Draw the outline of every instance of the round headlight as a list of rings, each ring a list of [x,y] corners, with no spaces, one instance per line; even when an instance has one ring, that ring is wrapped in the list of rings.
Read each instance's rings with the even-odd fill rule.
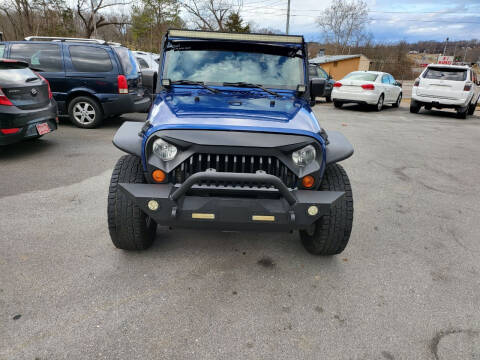
[[[175,157],[177,153],[177,147],[167,142],[160,138],[156,140],[155,140],[153,144],[153,153],[158,156],[161,160],[165,161],[169,161],[175,158]]]
[[[300,167],[302,167],[306,166],[315,160],[316,155],[316,151],[314,147],[311,145],[309,145],[305,147],[292,153],[292,159],[295,164]]]

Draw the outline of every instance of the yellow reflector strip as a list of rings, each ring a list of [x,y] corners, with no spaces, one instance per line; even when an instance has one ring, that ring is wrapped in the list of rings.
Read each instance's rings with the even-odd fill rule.
[[[288,43],[296,43],[300,44],[303,43],[303,36],[275,35],[253,34],[226,33],[218,32],[198,31],[186,30],[169,30],[168,35],[174,37],[198,38],[209,39],[229,40],[246,41],[273,42]]]
[[[215,219],[215,214],[205,213],[192,213],[192,218],[195,219]]]
[[[275,216],[269,216],[257,215],[253,215],[252,218],[253,221],[275,221]]]

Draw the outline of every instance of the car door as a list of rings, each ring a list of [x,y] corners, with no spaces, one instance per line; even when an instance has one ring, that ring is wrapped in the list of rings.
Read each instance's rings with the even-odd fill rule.
[[[39,73],[49,81],[52,92],[56,101],[64,101],[66,90],[65,71],[61,43],[47,42],[37,42],[24,41],[20,42],[14,42],[10,44],[7,56],[12,59],[22,60],[28,62],[30,67]]]
[[[69,44],[65,46],[66,72],[66,77],[70,87],[69,91],[76,89],[82,89],[96,95],[100,100],[107,98],[109,94],[116,93],[115,85],[117,81],[118,70],[111,51],[106,47],[89,44],[78,44]]]
[[[388,74],[383,74],[381,81],[381,84],[384,95],[384,101],[387,102],[391,102],[392,94],[389,76]]]
[[[396,102],[401,91],[401,87],[397,84],[397,82],[391,74],[389,74],[390,83],[391,87],[392,95],[392,102]]]

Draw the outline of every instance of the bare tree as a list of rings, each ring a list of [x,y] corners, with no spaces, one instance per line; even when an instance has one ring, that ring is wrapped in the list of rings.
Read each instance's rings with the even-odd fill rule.
[[[182,2],[182,6],[190,16],[190,19],[196,28],[213,31],[217,30],[222,31],[226,31],[226,22],[231,14],[239,14],[243,4],[243,0],[186,0]]]
[[[336,52],[345,53],[347,47],[357,40],[362,38],[363,33],[364,35],[366,26],[369,20],[368,15],[368,6],[364,0],[334,0],[329,8],[325,9],[317,20],[317,22],[323,33],[326,42],[333,41],[336,47]]]
[[[104,9],[109,8],[127,5],[128,3],[123,1],[107,0],[76,0],[76,11],[81,20],[84,27],[86,37],[90,38],[99,28],[110,25],[123,25],[126,23],[120,20],[116,17],[107,17],[101,13]]]

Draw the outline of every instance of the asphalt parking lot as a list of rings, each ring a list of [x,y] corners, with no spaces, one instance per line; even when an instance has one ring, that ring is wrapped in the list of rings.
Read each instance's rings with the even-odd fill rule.
[[[427,112],[412,116],[406,105],[378,113],[355,107],[334,108],[328,103],[314,107],[319,121],[328,129],[342,131],[355,146],[355,155],[343,163],[350,177],[354,193],[355,210],[353,231],[348,247],[343,254],[331,258],[313,257],[302,248],[297,233],[231,233],[159,229],[154,247],[145,252],[129,253],[115,249],[110,241],[106,223],[106,199],[110,173],[120,153],[110,142],[121,121],[131,119],[141,120],[145,115],[129,115],[110,121],[98,130],[82,130],[63,122],[59,130],[38,141],[19,144],[0,150],[0,359],[422,359],[480,359],[480,218],[480,115],[459,121],[453,113]]]

